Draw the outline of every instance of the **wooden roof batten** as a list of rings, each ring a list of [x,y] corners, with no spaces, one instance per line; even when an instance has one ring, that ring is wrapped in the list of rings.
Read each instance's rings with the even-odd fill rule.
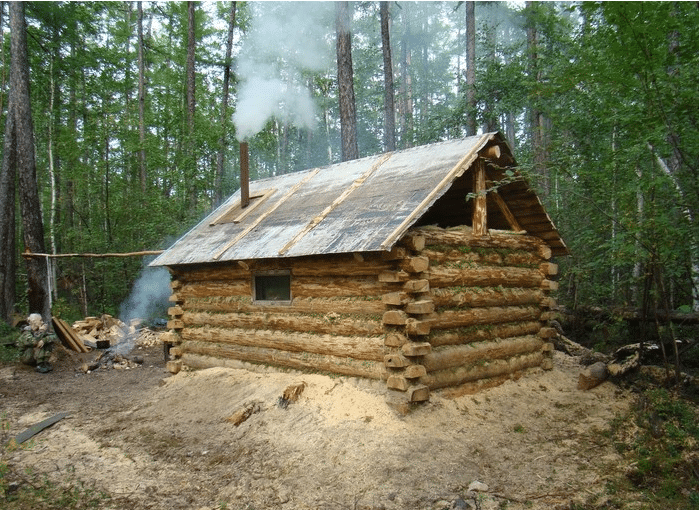
[[[462,190],[473,191],[477,201],[482,194],[485,227],[481,235],[487,235],[488,213],[492,212],[497,217],[495,229],[508,227],[519,234],[525,232],[543,239],[556,256],[568,254],[567,248],[538,197],[520,177],[502,185],[496,184],[502,177],[501,167],[510,168],[516,164],[502,135],[496,132],[392,152],[251,182],[251,195],[274,190],[250,212],[232,222],[215,223],[233,206],[240,203],[240,193],[236,193],[183,236],[152,262],[151,266],[174,266],[229,261],[284,258],[317,255],[389,251],[412,226],[425,225],[425,221],[456,215],[461,216],[474,205],[467,205]],[[477,224],[467,217],[459,224]],[[475,179],[480,175],[479,184],[471,180],[471,170]],[[480,186],[482,193],[475,191]]]

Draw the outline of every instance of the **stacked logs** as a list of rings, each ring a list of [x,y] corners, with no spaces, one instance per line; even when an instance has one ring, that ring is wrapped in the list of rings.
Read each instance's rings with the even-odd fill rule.
[[[431,390],[441,388],[502,381],[535,367],[551,368],[553,329],[545,326],[555,302],[548,295],[557,286],[549,277],[556,274],[557,266],[549,262],[551,251],[541,239],[513,232],[474,236],[470,228],[444,229],[432,227],[412,229],[389,252],[344,254],[287,259],[251,261],[171,268],[173,274],[169,332],[162,336],[177,364],[182,362],[196,368],[245,362],[385,380],[388,388],[409,402],[427,401]],[[281,305],[253,301],[252,280],[255,272],[290,270],[292,300]]]
[[[387,385],[389,389],[404,392],[409,403],[429,400],[429,387],[419,382],[427,374],[423,359],[431,352],[431,344],[425,340],[430,331],[430,326],[424,319],[432,314],[435,310],[428,279],[423,278],[431,263],[427,257],[417,254],[424,249],[425,238],[418,235],[408,237],[401,245],[391,251],[385,258],[396,261],[396,270],[383,272],[379,276],[379,281],[401,288],[384,295],[382,300],[388,309],[383,315],[382,320],[386,330],[384,345],[388,352],[384,357],[384,364],[388,372]]]
[[[386,379],[383,364],[383,330],[381,315],[385,309],[381,301],[384,285],[378,281],[378,274],[391,266],[378,254],[348,254],[273,261],[252,261],[236,264],[219,264],[191,269],[174,268],[173,293],[171,299],[175,304],[170,310],[169,334],[166,341],[177,345],[169,352],[191,366],[231,365],[230,360],[378,379]],[[291,270],[291,303],[282,305],[256,302],[252,299],[251,279],[255,272],[275,271],[281,269]]]
[[[424,317],[421,322],[425,330],[430,330],[428,339],[431,349],[421,360],[426,372],[418,381],[431,389],[457,386],[475,389],[513,377],[533,367],[552,368],[553,345],[548,341],[556,332],[546,325],[551,316],[550,308],[556,305],[548,294],[558,286],[548,278],[557,273],[557,265],[549,262],[551,251],[540,239],[525,235],[493,231],[487,236],[474,236],[469,228],[442,229],[431,227],[412,230],[408,237],[424,238],[426,247],[420,254],[430,259],[430,268],[423,276],[428,281],[435,312]]]

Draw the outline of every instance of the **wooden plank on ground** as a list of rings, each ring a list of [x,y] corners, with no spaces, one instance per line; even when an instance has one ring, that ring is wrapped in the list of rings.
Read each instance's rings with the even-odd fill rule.
[[[77,352],[82,353],[89,352],[82,340],[74,331],[71,326],[61,319],[53,316],[52,320],[55,332],[64,345]]]

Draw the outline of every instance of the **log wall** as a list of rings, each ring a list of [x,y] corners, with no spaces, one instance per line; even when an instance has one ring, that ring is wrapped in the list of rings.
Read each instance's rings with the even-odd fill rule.
[[[386,380],[387,387],[405,396],[408,401],[428,400],[430,390],[469,384],[484,380],[505,380],[533,367],[551,368],[551,329],[545,326],[553,300],[549,297],[557,267],[548,261],[552,252],[540,239],[508,232],[475,237],[469,227],[445,230],[433,227],[413,229],[389,252],[215,264],[192,267],[171,267],[173,288],[169,339],[178,344],[172,351],[190,365],[201,367],[232,360]],[[256,303],[252,298],[252,278],[255,271],[290,270],[292,302],[285,304]]]

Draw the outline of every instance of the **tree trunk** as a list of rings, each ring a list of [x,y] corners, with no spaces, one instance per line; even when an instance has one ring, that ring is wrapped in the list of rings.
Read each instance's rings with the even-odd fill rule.
[[[15,250],[15,204],[16,182],[16,154],[15,150],[16,144],[15,139],[16,133],[14,116],[9,114],[10,110],[6,119],[2,168],[0,176],[0,239],[3,239],[0,243],[0,319],[9,323],[14,309],[15,297]],[[14,106],[10,103],[10,107]]]
[[[214,203],[217,205],[221,203],[223,199],[223,191],[222,187],[224,168],[224,158],[227,146],[227,130],[229,90],[232,48],[236,16],[236,8],[237,4],[234,0],[231,4],[224,68],[222,98],[220,124],[221,124],[221,136],[219,140],[219,148],[217,158],[217,164],[215,177],[214,194]]]
[[[390,20],[389,5],[388,1],[382,1],[380,6],[381,28],[384,69],[384,111],[385,123],[384,142],[385,150],[389,152],[394,151],[396,147],[395,142],[395,117],[394,94],[394,87],[389,24]]]
[[[467,119],[467,136],[475,136],[477,131],[476,106],[475,77],[475,64],[476,60],[475,53],[476,46],[475,23],[475,1],[466,1],[466,8],[466,85],[467,109],[466,113]]]
[[[400,114],[401,128],[402,148],[408,148],[413,146],[413,115],[412,92],[412,77],[410,73],[411,61],[411,53],[410,42],[411,36],[408,15],[406,11],[410,7],[404,7],[403,16],[404,32],[401,47],[401,87]]]
[[[336,2],[336,20],[337,40],[336,44],[337,56],[339,99],[342,147],[342,162],[359,158],[357,134],[357,125],[355,97],[353,83],[353,70],[351,48],[350,15],[349,2]]]
[[[188,202],[189,212],[194,212],[197,204],[196,179],[196,162],[194,138],[195,134],[194,118],[195,114],[195,50],[196,46],[195,35],[195,2],[187,1],[188,13],[186,76],[186,119],[187,123],[186,144],[186,166]]]
[[[145,71],[144,48],[143,25],[143,16],[142,1],[137,1],[137,21],[138,43],[138,66],[139,70],[138,89],[139,121],[139,173],[141,190],[145,195],[146,189],[147,177],[146,162],[145,139]]]
[[[540,176],[541,180],[542,195],[546,197],[549,193],[548,172],[546,166],[546,122],[543,113],[540,109],[536,95],[532,93],[530,108],[530,128],[534,168],[534,172]],[[535,88],[539,86],[541,79],[541,72],[538,60],[538,39],[536,13],[538,2],[526,1],[526,9],[528,13],[527,26],[528,73],[534,84]]]
[[[30,101],[26,30],[23,2],[11,2],[10,7],[11,49],[11,78],[5,146],[3,158],[3,174],[12,177],[15,171],[19,178],[19,196],[25,248],[33,252],[45,253],[44,231],[37,182],[33,126]],[[45,322],[49,323],[51,316],[47,286],[47,271],[45,261],[35,258],[27,259],[28,299],[29,313],[40,313]]]

